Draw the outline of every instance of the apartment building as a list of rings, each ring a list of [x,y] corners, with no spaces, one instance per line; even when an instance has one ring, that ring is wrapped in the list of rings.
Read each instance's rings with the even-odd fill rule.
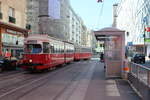
[[[69,13],[70,13],[69,16],[69,23],[70,21],[69,30],[70,28],[69,33],[69,40],[76,44],[81,45],[82,45],[82,39],[83,33],[84,33],[86,28],[84,30],[83,28],[83,21],[74,11],[70,6]],[[86,26],[84,24],[84,26],[85,28]]]
[[[69,0],[36,0],[27,0],[27,23],[29,27],[30,25],[30,33],[35,34],[39,33],[42,34],[48,34],[53,37],[59,38],[65,40],[66,40],[67,37],[69,33],[69,6]]]
[[[120,0],[122,1],[118,4],[117,13],[117,27],[121,29],[126,31],[126,45],[132,45],[134,52],[139,52],[144,53],[148,56],[150,53],[150,43],[149,43],[143,40],[148,40],[150,37],[150,33],[148,32],[144,32],[145,28],[150,26],[150,13],[149,8],[150,10],[150,5],[149,0]]]
[[[19,56],[22,51],[23,53],[23,44],[24,36],[27,35],[26,24],[26,0],[20,0],[18,3],[18,0],[0,0],[0,55],[4,55],[6,52],[10,52],[11,54],[11,56]]]
[[[87,31],[85,27],[85,31],[82,26],[87,27],[83,24],[83,20],[75,13],[70,4],[69,0],[31,0],[27,0],[27,23],[30,27],[30,33],[34,34],[38,33],[43,34],[48,34],[53,37],[54,37],[67,41],[73,42],[74,44],[81,45],[87,42],[86,40],[87,36],[85,36]],[[85,40],[84,42],[81,40]]]

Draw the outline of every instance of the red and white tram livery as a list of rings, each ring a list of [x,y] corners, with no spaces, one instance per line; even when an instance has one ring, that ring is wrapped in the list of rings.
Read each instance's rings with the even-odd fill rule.
[[[90,59],[92,55],[91,50],[91,49],[86,47],[80,46],[74,46],[74,44],[69,42],[63,41],[59,39],[54,38],[47,35],[39,34],[31,34],[25,39],[24,46],[23,62],[21,67],[27,70],[34,70],[32,71],[39,70],[50,69],[58,65],[71,62],[75,60]]]
[[[35,35],[29,35],[28,38],[25,39],[25,45],[24,49],[23,62],[22,66],[24,69],[35,70],[39,70],[48,69],[61,64],[67,63],[73,61],[74,57],[73,58],[74,50],[74,45],[71,43],[62,41],[58,39],[50,37],[47,35],[33,34]]]
[[[91,58],[92,56],[92,52],[91,48],[82,46],[75,46],[74,60],[78,61],[79,60],[86,60]]]

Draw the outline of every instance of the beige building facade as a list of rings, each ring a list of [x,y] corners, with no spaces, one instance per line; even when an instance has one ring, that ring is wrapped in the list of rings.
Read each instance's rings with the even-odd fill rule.
[[[27,35],[26,24],[26,0],[19,0],[21,1],[15,0],[0,0],[0,55],[6,56],[5,55],[7,51],[8,52],[10,53],[10,56],[20,56],[21,52],[23,52],[23,46],[24,36]]]
[[[18,0],[20,1],[16,0],[0,0],[0,11],[2,14],[2,19],[1,21],[6,23],[10,23],[9,24],[23,28],[26,28],[26,0]],[[15,23],[11,22],[13,23],[9,22],[9,16],[15,18]]]

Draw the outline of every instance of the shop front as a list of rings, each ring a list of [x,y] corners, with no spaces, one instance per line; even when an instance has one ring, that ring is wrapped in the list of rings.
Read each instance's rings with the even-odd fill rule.
[[[9,56],[19,58],[23,52],[24,39],[26,35],[27,37],[27,31],[28,30],[24,29],[14,26],[2,23],[0,23],[0,42],[1,40],[0,45],[0,55],[3,56],[7,56],[5,55]]]

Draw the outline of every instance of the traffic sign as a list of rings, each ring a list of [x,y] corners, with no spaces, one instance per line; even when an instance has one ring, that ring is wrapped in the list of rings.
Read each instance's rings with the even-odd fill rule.
[[[150,27],[146,27],[145,30],[146,32],[150,32]]]

